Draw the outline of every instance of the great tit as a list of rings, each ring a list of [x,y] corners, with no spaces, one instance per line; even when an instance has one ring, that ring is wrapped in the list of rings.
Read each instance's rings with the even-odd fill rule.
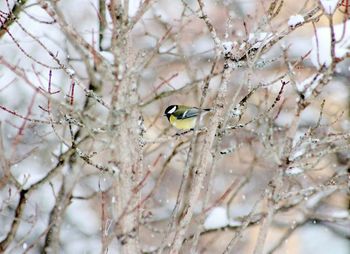
[[[183,130],[187,130],[194,129],[196,125],[196,122],[197,118],[200,118],[200,115],[205,112],[210,111],[210,109],[202,109],[195,107],[190,107],[183,105],[170,105],[165,109],[164,116],[166,116],[171,124],[172,125],[178,129]]]

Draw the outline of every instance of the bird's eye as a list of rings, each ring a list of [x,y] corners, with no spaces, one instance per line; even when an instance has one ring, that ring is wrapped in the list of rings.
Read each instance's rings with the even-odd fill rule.
[[[166,114],[171,114],[175,112],[177,108],[178,107],[174,106],[166,112],[168,113]]]

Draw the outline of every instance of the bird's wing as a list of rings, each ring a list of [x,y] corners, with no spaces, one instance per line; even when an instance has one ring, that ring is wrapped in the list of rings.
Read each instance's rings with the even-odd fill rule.
[[[182,114],[181,113],[178,117],[177,115],[177,119],[184,119],[198,116],[200,114],[201,110],[198,108],[191,108],[187,110]]]

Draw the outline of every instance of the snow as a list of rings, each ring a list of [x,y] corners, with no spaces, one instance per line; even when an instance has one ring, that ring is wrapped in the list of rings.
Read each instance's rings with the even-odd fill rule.
[[[243,223],[239,220],[231,219],[228,218],[227,213],[227,208],[225,207],[216,207],[211,210],[211,211],[206,219],[204,223],[204,228],[208,230],[211,229],[215,229],[222,228],[228,226],[235,227],[243,225],[241,224]],[[245,217],[246,213],[244,213]]]
[[[101,51],[100,53],[103,57],[104,58],[106,59],[108,63],[113,64],[114,64],[114,56],[111,52],[107,51]]]
[[[238,116],[242,115],[242,111],[240,106],[238,105],[230,111],[231,115],[234,116]]]
[[[11,171],[14,178],[22,185],[23,185],[23,188],[28,188],[33,184],[34,184],[42,179],[47,173],[42,169],[48,166],[40,160],[35,160],[32,155],[32,157],[29,157],[21,162],[22,163],[15,164],[12,166]]]
[[[189,51],[185,53],[187,54],[185,55],[197,54],[201,54],[202,57],[212,58],[213,56],[213,50],[212,50],[215,46],[212,39],[208,37],[199,37],[194,40]],[[174,44],[170,45],[168,45],[168,46],[164,48],[164,51],[169,49],[169,48],[174,46]],[[176,51],[173,51],[173,53],[176,53]]]
[[[154,15],[159,18],[159,19],[165,23],[171,23],[172,19],[170,15],[165,11],[161,8],[154,8]]]
[[[225,5],[229,5],[230,3],[232,10],[235,12],[233,13],[237,13],[237,9],[238,11],[243,13],[240,15],[246,16],[244,15],[249,15],[253,14],[256,10],[258,3],[257,1],[240,1],[224,0]]]
[[[289,156],[289,160],[293,161],[297,158],[303,155],[306,151],[304,147],[302,147],[298,149]]]
[[[320,68],[324,63],[327,67],[332,63],[331,52],[331,32],[329,27],[321,27],[316,30],[316,34],[312,38],[312,43],[311,60],[314,66]],[[334,32],[335,38],[337,42],[335,45],[335,56],[338,58],[344,57],[348,53],[350,52],[348,48],[350,45],[350,19],[345,24],[345,28],[343,23],[334,26]]]
[[[68,239],[67,240],[65,244],[66,245],[61,246],[61,253],[71,254],[80,253],[97,253],[101,252],[102,247],[101,245],[101,241],[97,239],[94,238],[72,237]],[[116,248],[112,249],[108,248],[108,253],[119,253]]]
[[[233,46],[233,42],[229,41],[226,41],[222,43],[223,50],[224,54],[226,54],[230,52],[232,50]]]
[[[344,130],[349,130],[350,132],[350,121],[348,120],[343,120],[341,123],[341,128]]]
[[[99,218],[96,213],[95,210],[91,209],[90,205],[86,202],[82,200],[74,200],[69,206],[66,211],[67,221],[69,221],[71,225],[77,229],[79,229],[83,234],[90,235],[96,234],[99,232],[100,228],[100,222]]]
[[[247,44],[244,42],[240,45],[239,50],[244,50]]]
[[[229,224],[229,220],[227,216],[227,212],[226,208],[222,207],[215,207],[210,213],[206,219],[204,223],[205,230],[206,229],[214,229],[224,227],[228,225]]]
[[[101,42],[101,48],[105,50],[108,50],[111,46],[112,32],[110,27],[109,29],[105,29],[103,33],[103,38]]]
[[[320,108],[311,105],[308,107],[301,113],[300,118],[298,125],[301,127],[304,126],[306,129],[307,127],[308,126],[312,126],[316,125],[316,124],[319,119],[320,112]],[[304,136],[306,130],[301,130],[300,128],[301,135]],[[325,123],[325,118],[321,118],[321,123]],[[300,139],[300,136],[299,137]]]
[[[75,71],[73,69],[69,68],[67,68],[67,73],[71,76],[75,74]]]
[[[291,167],[293,168],[288,168],[285,172],[286,175],[298,175],[304,172],[304,170],[298,167]]]
[[[138,9],[140,6],[141,0],[132,0],[128,2],[130,3],[129,4],[128,15],[130,16],[134,16],[138,10]]]
[[[340,219],[345,219],[349,217],[350,216],[350,212],[346,210],[342,209],[338,209],[340,210],[336,210],[332,212],[332,217]]]
[[[312,75],[301,82],[296,84],[297,90],[304,95],[305,99],[306,98],[310,97],[315,88],[319,85],[320,80],[322,79],[323,75],[319,74],[314,74]]]
[[[320,0],[321,3],[324,9],[327,14],[333,14],[336,8],[339,1],[340,0]]]
[[[288,21],[288,26],[293,27],[294,27],[299,24],[301,24],[305,21],[303,16],[298,14],[299,15],[294,15],[290,16],[289,20]]]
[[[310,253],[327,254],[331,253],[338,254],[349,254],[349,240],[345,237],[341,237],[327,227],[323,225],[313,224],[307,224],[298,230],[299,235],[298,236],[299,253],[303,254]]]
[[[291,112],[287,112],[281,111],[278,116],[275,120],[276,125],[281,126],[290,126],[292,122],[293,118],[293,114]]]
[[[248,37],[248,41],[247,42],[252,45],[252,48],[258,48],[262,46],[262,45],[267,43],[272,37],[272,33],[260,32],[256,32],[254,33],[250,33]]]

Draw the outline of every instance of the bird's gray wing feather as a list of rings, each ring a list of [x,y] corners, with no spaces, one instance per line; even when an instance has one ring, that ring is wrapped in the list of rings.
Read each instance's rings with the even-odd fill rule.
[[[197,108],[193,108],[186,110],[184,113],[177,116],[177,119],[184,119],[198,116],[200,114],[201,110]]]

